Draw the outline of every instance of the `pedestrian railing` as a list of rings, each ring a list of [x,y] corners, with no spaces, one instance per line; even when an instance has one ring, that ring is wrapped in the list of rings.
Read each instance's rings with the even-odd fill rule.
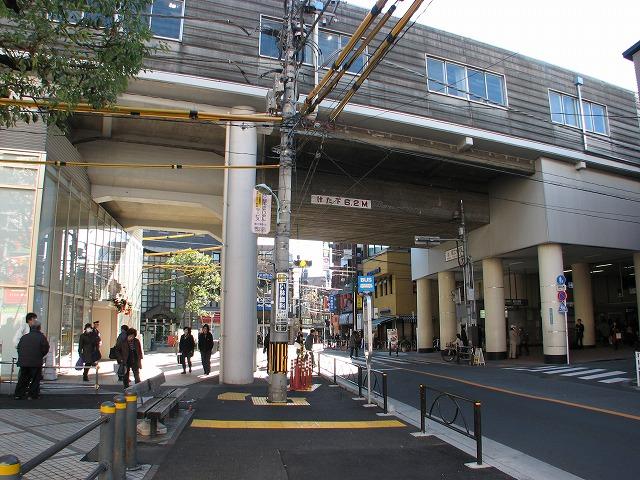
[[[333,356],[322,355],[318,352],[318,374],[323,376],[323,372],[327,377],[332,378],[334,386],[338,384],[338,378],[358,388],[358,393],[359,397],[363,397],[363,390],[367,392],[367,371],[366,364],[357,363],[353,363],[345,359]],[[371,375],[371,393],[377,395],[382,398],[384,413],[388,413],[388,381],[386,373],[375,369],[370,369]]]
[[[469,438],[476,441],[476,462],[478,466],[482,465],[482,442],[481,419],[481,402],[426,386],[422,384],[418,387],[420,392],[421,432],[426,434],[426,419],[433,421]],[[473,414],[473,428],[471,430],[468,419]]]
[[[95,370],[94,390],[97,395],[100,388],[99,377],[100,366],[98,361],[95,365],[78,367],[79,366],[51,365],[43,365],[43,373],[48,369],[65,370],[69,370],[73,369],[78,370],[82,370],[86,368],[90,370]],[[15,376],[15,372],[17,364],[17,358],[12,358],[11,362],[5,361],[0,361],[0,365],[11,365],[10,375],[9,376],[9,395],[13,395],[13,388],[12,388]],[[0,374],[0,384],[3,382],[2,378]]]
[[[95,468],[86,476],[84,480],[124,480],[126,476],[126,469],[133,469],[137,467],[137,395],[116,395],[113,402],[103,402],[100,407],[100,416],[84,427],[73,434],[57,442],[39,454],[22,464],[16,455],[8,454],[0,456],[0,480],[19,480],[27,473],[50,459],[55,455],[95,429],[99,428],[98,462]]]

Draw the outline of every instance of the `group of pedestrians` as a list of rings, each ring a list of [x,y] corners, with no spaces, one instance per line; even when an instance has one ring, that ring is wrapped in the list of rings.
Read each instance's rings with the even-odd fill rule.
[[[196,347],[196,343],[191,331],[191,327],[184,327],[183,332],[179,340],[178,349],[179,362],[182,366],[182,374],[186,374],[188,365],[188,373],[192,372],[192,359]],[[198,339],[197,346],[200,353],[203,370],[205,375],[209,375],[211,371],[211,363],[210,361],[214,345],[213,337],[210,331],[210,327],[205,323],[198,334]]]

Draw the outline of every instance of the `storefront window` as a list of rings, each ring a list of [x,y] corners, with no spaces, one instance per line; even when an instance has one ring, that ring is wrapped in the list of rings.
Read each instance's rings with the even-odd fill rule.
[[[69,192],[67,188],[60,185],[56,204],[55,237],[53,242],[51,282],[51,290],[61,292],[63,288],[64,268],[65,263],[66,241],[66,236],[69,208]]]
[[[0,188],[0,284],[20,286],[26,286],[28,282],[31,247],[31,240],[33,224],[33,213],[35,194],[34,190],[22,190],[7,188]]]
[[[51,257],[54,238],[54,232],[57,197],[57,180],[47,174],[44,181],[44,186],[38,236],[38,246],[36,268],[36,285],[48,287],[49,285],[51,266]]]

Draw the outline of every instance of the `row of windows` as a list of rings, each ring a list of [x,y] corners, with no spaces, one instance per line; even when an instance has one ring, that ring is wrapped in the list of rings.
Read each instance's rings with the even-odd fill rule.
[[[153,0],[147,7],[145,14],[148,19],[149,26],[155,37],[176,40],[181,40],[182,36],[182,32],[184,11],[184,0]],[[71,11],[67,14],[67,18],[70,23],[76,23],[86,18],[91,23],[101,27],[109,27],[112,23],[112,19],[99,14],[85,12],[78,10],[76,11]],[[90,3],[96,0],[88,0]]]
[[[578,98],[573,96],[558,92],[553,91],[549,91],[549,97],[551,109],[552,122],[579,128],[582,128],[582,122],[579,107]],[[606,107],[583,99],[582,104],[584,112],[585,127],[586,131],[600,134],[607,135]]]
[[[375,286],[375,295],[374,293],[375,298],[393,294],[393,275],[386,278],[377,282]]]

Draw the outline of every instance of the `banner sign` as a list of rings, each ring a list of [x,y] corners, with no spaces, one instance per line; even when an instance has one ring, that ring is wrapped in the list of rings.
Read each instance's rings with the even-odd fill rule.
[[[457,248],[453,248],[445,251],[445,262],[448,262],[456,259],[461,258],[464,256],[464,251],[463,246],[461,243]]]
[[[335,295],[330,295],[332,296],[329,296],[328,308],[331,313],[332,313],[336,312],[337,308],[335,307],[337,307],[336,303],[337,303]]]
[[[397,329],[387,329],[387,338],[389,345],[390,350],[394,350],[398,348],[398,334]]]
[[[272,203],[271,195],[262,193],[255,189],[253,191],[252,218],[252,223],[251,228],[253,233],[265,235],[264,234],[269,234],[271,222],[271,201]]]
[[[332,196],[322,195],[311,195],[311,204],[320,205],[325,205],[345,207],[354,208],[367,209],[371,209],[371,200],[349,198]]]

